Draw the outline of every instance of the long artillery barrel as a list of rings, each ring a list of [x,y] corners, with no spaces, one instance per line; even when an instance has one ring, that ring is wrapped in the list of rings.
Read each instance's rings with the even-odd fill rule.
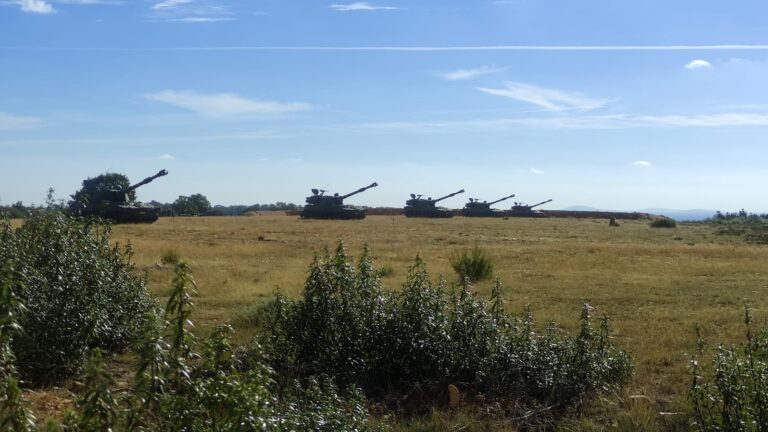
[[[445,196],[434,200],[432,201],[435,202],[435,203],[454,196],[466,192],[464,191],[466,190],[462,189],[458,191]]]
[[[345,199],[349,197],[362,192],[368,189],[378,186],[379,185],[375,182],[370,185],[359,189],[355,191],[340,197],[341,199]]]
[[[492,202],[488,204],[489,206],[500,202],[510,198],[515,197],[515,194],[511,194],[513,195],[510,195]]]
[[[550,199],[536,204],[535,205],[531,205],[530,208],[536,207],[552,201],[552,199]]]
[[[151,182],[155,179],[159,177],[161,177],[166,175],[169,173],[164,169],[163,169],[153,176],[145,178],[145,179],[138,183],[134,185],[129,186],[125,191],[125,192],[129,192],[134,190],[141,186],[142,186]]]

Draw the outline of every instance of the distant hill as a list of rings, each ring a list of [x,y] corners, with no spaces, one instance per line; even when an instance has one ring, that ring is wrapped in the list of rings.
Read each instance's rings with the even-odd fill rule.
[[[651,208],[646,209],[636,210],[637,212],[644,213],[648,213],[657,215],[661,215],[680,221],[700,221],[711,217],[717,212],[713,210],[699,209],[681,210],[677,209]],[[562,210],[573,211],[587,211],[591,212],[598,211],[613,211],[615,210],[602,209],[581,205],[575,205]]]

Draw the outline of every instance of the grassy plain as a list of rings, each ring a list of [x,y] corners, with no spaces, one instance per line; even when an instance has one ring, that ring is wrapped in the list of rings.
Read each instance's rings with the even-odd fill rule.
[[[611,315],[618,344],[630,350],[637,364],[635,383],[628,393],[649,406],[643,409],[651,418],[659,412],[675,411],[685,394],[689,378],[685,368],[694,343],[693,327],[698,322],[711,346],[720,341],[741,341],[744,331],[742,321],[744,303],[751,305],[759,322],[768,318],[768,247],[749,245],[734,237],[715,235],[712,228],[701,224],[680,224],[675,229],[652,229],[646,221],[620,221],[621,227],[609,227],[607,220],[577,219],[487,219],[458,217],[451,219],[406,219],[401,216],[373,216],[361,221],[311,221],[283,215],[265,213],[250,217],[164,218],[152,225],[116,225],[113,238],[120,243],[130,242],[135,250],[135,261],[140,270],[147,272],[153,292],[160,297],[167,295],[172,268],[161,264],[161,255],[172,249],[191,264],[199,289],[195,321],[204,329],[221,322],[233,323],[243,341],[254,332],[247,320],[260,303],[269,298],[276,286],[289,296],[299,296],[312,257],[341,238],[356,257],[364,244],[369,244],[378,266],[393,270],[382,280],[386,288],[399,289],[416,254],[423,256],[434,279],[443,274],[450,281],[456,278],[448,261],[452,253],[478,245],[485,249],[495,264],[495,273],[505,285],[508,310],[517,312],[530,303],[540,325],[551,319],[571,330],[576,326],[582,301],[587,300],[600,312]],[[491,281],[477,283],[475,290],[487,294]]]

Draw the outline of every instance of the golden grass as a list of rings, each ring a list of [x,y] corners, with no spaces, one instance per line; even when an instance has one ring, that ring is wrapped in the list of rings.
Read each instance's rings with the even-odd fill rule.
[[[114,227],[114,240],[132,243],[138,268],[147,272],[153,292],[163,298],[170,284],[171,268],[160,264],[162,254],[172,248],[191,264],[200,294],[195,319],[204,328],[248,314],[277,287],[290,296],[299,296],[312,257],[341,238],[356,257],[365,243],[370,246],[378,265],[391,267],[395,272],[383,280],[387,288],[398,289],[417,253],[424,258],[433,277],[455,278],[448,259],[453,252],[479,244],[494,261],[495,274],[505,284],[508,309],[516,313],[529,303],[541,324],[551,319],[572,330],[577,324],[581,302],[585,300],[612,317],[618,343],[631,351],[637,364],[633,393],[648,395],[662,411],[684,396],[688,379],[685,366],[693,345],[693,326],[699,322],[708,341],[739,341],[743,332],[741,321],[743,304],[751,304],[758,319],[768,317],[765,312],[768,305],[768,248],[744,244],[738,238],[715,235],[709,226],[683,223],[674,229],[651,229],[646,221],[621,221],[621,227],[609,227],[606,220],[512,218],[508,220],[457,217],[452,219],[406,219],[400,216],[373,216],[361,221],[311,221],[288,216],[263,214],[251,217],[163,218],[153,225],[123,225]],[[480,293],[487,293],[493,281],[485,281],[475,287]],[[246,339],[252,332],[240,325],[240,336]]]

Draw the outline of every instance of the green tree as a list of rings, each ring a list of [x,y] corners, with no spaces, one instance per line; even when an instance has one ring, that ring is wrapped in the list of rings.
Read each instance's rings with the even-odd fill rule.
[[[181,215],[196,216],[205,214],[211,207],[209,200],[203,195],[198,193],[190,196],[179,196],[177,200],[172,204],[174,213]]]
[[[92,178],[88,178],[83,180],[81,189],[75,192],[71,197],[73,201],[82,202],[88,202],[91,197],[91,193],[95,191],[127,189],[130,185],[128,177],[123,174],[117,173],[104,173]],[[136,192],[131,190],[128,194],[131,201],[136,199]]]

